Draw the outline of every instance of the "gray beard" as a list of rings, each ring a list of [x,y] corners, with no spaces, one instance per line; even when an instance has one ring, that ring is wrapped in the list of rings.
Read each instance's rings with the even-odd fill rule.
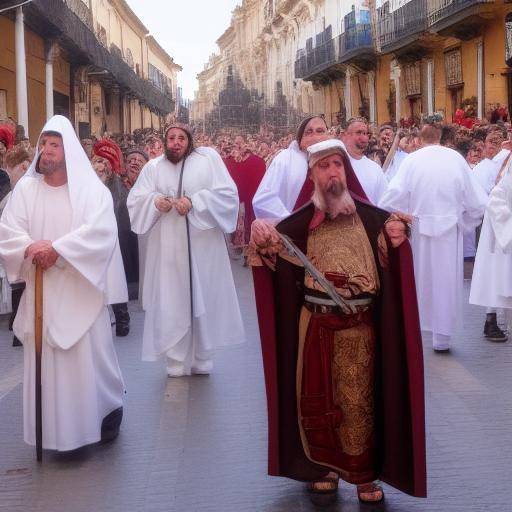
[[[316,186],[312,197],[312,201],[316,208],[325,213],[332,219],[336,218],[339,214],[346,215],[351,215],[355,213],[356,209],[354,201],[349,193],[348,189],[341,189],[341,187],[333,187],[332,186],[324,191],[319,189]]]

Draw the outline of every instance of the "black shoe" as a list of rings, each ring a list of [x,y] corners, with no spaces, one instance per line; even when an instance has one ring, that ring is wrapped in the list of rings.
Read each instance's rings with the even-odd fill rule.
[[[128,335],[130,330],[130,328],[129,324],[116,324],[116,336],[120,337],[124,337]]]
[[[20,340],[15,336],[13,336],[12,346],[14,347],[18,347],[23,346]]]
[[[497,323],[496,313],[489,313],[486,317],[486,321],[484,327],[484,334],[486,338],[490,341],[497,342],[504,342],[508,340],[508,336],[504,331],[500,329]]]
[[[123,416],[123,406],[110,413],[103,419],[101,429],[101,443],[104,443],[112,441],[118,437]]]

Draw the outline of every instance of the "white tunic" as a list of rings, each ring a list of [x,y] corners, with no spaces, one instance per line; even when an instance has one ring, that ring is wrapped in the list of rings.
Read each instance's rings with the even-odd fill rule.
[[[469,167],[463,157],[454,150],[436,145],[425,147],[411,154],[403,161],[399,170],[380,202],[380,206],[390,211],[399,211],[415,216],[412,240],[415,274],[422,329],[450,337],[456,328],[456,321],[460,316],[462,304],[463,266],[462,236],[464,231],[472,230],[478,225],[483,214],[487,199],[486,195],[479,185],[473,181]]]
[[[403,160],[408,156],[408,153],[398,148],[390,165],[385,175],[388,182],[392,181],[391,180],[397,173]]]
[[[485,158],[474,167],[473,172],[476,179],[483,189],[489,194],[496,184],[496,180],[502,165],[505,159],[510,152],[506,150],[502,150],[492,159]]]
[[[211,148],[197,148],[186,160],[183,178],[183,193],[191,199],[193,207],[188,215],[192,256],[194,331],[193,347],[189,347],[195,354],[204,357],[215,347],[240,343],[244,340],[243,326],[224,235],[235,230],[239,203],[236,187],[219,155]],[[153,203],[159,195],[177,196],[182,161],[175,165],[163,155],[146,164],[128,197],[128,207],[133,231],[140,235],[147,233],[143,274],[143,303],[146,313],[144,328],[142,359],[151,361],[165,355],[183,361],[183,339],[190,339],[191,323],[188,249],[185,217],[179,215],[174,209],[167,213],[160,213]]]
[[[277,154],[271,163],[264,176],[253,199],[253,207],[256,218],[281,220],[292,213],[301,190],[307,176],[308,166],[306,153],[300,149],[297,141],[292,141],[288,148]]]
[[[509,168],[507,173],[491,192],[483,224],[474,266],[469,302],[478,305],[495,308],[512,308],[512,248],[511,244],[512,236],[512,175]]]
[[[369,159],[365,156],[359,159],[354,158],[350,156],[351,163],[356,175],[370,202],[377,206],[388,185],[386,178],[380,166],[375,162]]]
[[[23,257],[25,249],[33,241],[50,240],[60,256],[56,264],[44,272],[44,294],[42,375],[43,448],[66,451],[99,441],[101,437],[101,423],[104,417],[121,406],[124,387],[113,343],[109,317],[104,293],[91,283],[86,274],[92,279],[104,256],[107,262],[112,256],[116,238],[115,224],[111,224],[112,233],[108,234],[108,220],[114,220],[112,203],[107,190],[103,201],[104,208],[99,208],[91,218],[98,214],[97,224],[72,229],[73,212],[70,201],[68,185],[51,187],[40,177],[24,177],[17,185],[10,201],[4,210],[0,224],[0,256],[4,262],[10,281],[22,279],[27,283],[14,324],[14,332],[24,345],[24,439],[29,444],[35,444],[35,412],[34,297],[35,266]],[[113,219],[107,219],[110,211]]]

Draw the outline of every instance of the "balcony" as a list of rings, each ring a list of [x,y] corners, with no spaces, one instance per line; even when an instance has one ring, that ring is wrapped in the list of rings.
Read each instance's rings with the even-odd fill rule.
[[[495,0],[429,0],[427,11],[429,29],[445,36],[453,36],[463,39],[470,39],[478,33],[479,28],[488,18],[493,16]]]
[[[65,50],[74,68],[91,65],[100,70],[104,70],[103,80],[119,87],[123,92],[144,101],[153,111],[165,114],[172,111],[174,107],[172,99],[157,88],[149,81],[142,78],[124,61],[121,50],[117,48],[112,48],[112,52],[101,44],[92,27],[92,20],[86,4],[80,0],[33,0],[24,6],[25,22],[33,31],[45,39],[59,41],[59,45]],[[12,5],[15,0],[0,0],[0,8],[7,4]]]
[[[310,49],[302,49],[297,52],[297,58],[295,62],[295,77],[311,81],[328,82],[344,75],[344,69],[339,65],[350,62],[356,62],[363,68],[371,67],[370,61],[374,55],[374,49],[370,24],[358,24],[336,37],[322,44]]]
[[[391,12],[389,10],[389,3],[385,3],[382,7],[377,10],[378,35],[380,48],[383,53],[387,53],[415,42],[420,34],[427,30],[427,4],[430,0],[411,0],[399,8]]]

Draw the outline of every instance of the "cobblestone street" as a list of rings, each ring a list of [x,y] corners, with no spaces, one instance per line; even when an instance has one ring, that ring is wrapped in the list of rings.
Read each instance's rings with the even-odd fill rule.
[[[210,377],[167,379],[163,363],[144,363],[140,361],[143,314],[135,303],[131,304],[132,330],[127,338],[117,338],[116,345],[126,385],[125,417],[120,437],[110,445],[91,447],[72,454],[59,455],[45,452],[42,466],[36,462],[34,449],[24,444],[22,434],[22,348],[11,348],[11,335],[3,322],[0,337],[0,509],[7,512],[72,512],[257,511],[266,512],[315,510],[301,483],[266,476],[266,405],[257,325],[250,272],[235,262],[233,267],[246,327],[247,344],[217,353],[215,371]],[[512,461],[512,343],[490,344],[481,337],[485,312],[481,309],[465,305],[462,331],[454,341],[451,355],[433,354],[430,337],[424,339],[426,375],[429,499],[414,499],[387,488],[385,503],[372,507],[358,504],[354,487],[342,485],[338,502],[325,510],[339,511],[378,510],[409,512],[416,511],[510,511],[510,469]],[[465,296],[469,293],[469,282],[465,282]]]

